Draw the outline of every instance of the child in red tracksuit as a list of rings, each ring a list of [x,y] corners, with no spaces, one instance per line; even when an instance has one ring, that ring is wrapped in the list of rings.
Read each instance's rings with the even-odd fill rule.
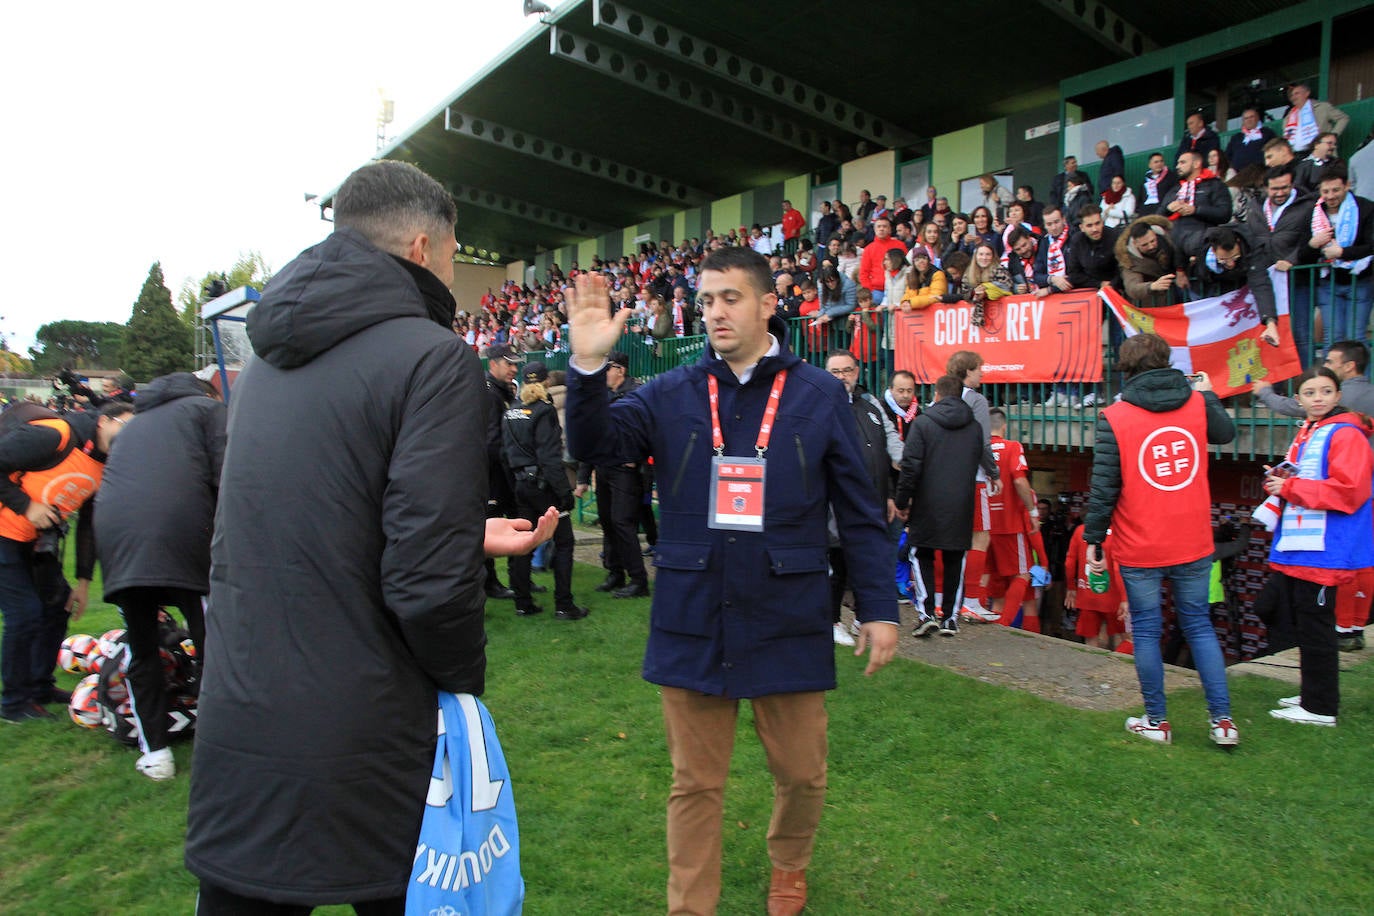
[[[1080,523],[1071,536],[1065,562],[1065,580],[1068,585],[1065,595],[1065,608],[1079,610],[1076,633],[1084,638],[1086,644],[1102,648],[1115,649],[1123,641],[1126,630],[1127,603],[1123,585],[1112,551],[1112,539],[1110,530],[1102,545],[1110,579],[1108,590],[1101,594],[1093,592],[1088,581],[1086,567],[1088,546],[1083,539],[1083,527]]]

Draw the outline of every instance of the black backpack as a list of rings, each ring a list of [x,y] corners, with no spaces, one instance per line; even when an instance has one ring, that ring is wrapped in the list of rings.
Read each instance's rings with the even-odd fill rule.
[[[200,664],[187,630],[178,626],[164,610],[159,616],[159,647],[168,698],[168,737],[172,742],[193,736],[196,725]],[[140,735],[139,723],[132,710],[125,678],[130,650],[122,640],[114,656],[106,659],[99,672],[97,697],[103,711],[106,730],[119,742],[129,747],[137,747]]]

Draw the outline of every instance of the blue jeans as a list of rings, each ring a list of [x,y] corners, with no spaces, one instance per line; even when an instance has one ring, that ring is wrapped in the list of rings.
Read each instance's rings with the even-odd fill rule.
[[[1146,712],[1153,719],[1167,718],[1161,643],[1162,628],[1161,585],[1166,578],[1170,581],[1178,622],[1191,650],[1198,674],[1201,679],[1211,719],[1230,716],[1230,703],[1225,671],[1225,661],[1211,620],[1208,603],[1211,556],[1188,563],[1154,568],[1120,566],[1131,615],[1136,668]]]
[[[1316,278],[1316,304],[1322,319],[1327,349],[1337,341],[1346,340],[1367,341],[1371,306],[1370,281],[1368,277],[1352,276],[1345,272],[1337,271],[1335,277]]]
[[[4,630],[0,642],[0,678],[3,682],[0,704],[5,711],[15,711],[30,703],[46,703],[51,694],[58,650],[65,635],[68,616],[64,608],[67,592],[57,561],[35,565],[31,545],[0,537],[0,612],[3,616]]]

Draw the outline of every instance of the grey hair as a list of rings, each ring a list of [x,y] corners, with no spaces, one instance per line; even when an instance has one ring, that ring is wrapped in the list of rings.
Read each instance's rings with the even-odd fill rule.
[[[401,256],[416,234],[424,233],[434,237],[452,234],[456,218],[456,206],[452,197],[441,184],[415,166],[399,161],[382,160],[359,168],[347,178],[334,198],[334,226],[352,228],[382,250]]]

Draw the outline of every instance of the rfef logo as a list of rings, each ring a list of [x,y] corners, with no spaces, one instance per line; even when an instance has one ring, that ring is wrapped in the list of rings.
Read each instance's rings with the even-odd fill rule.
[[[1201,463],[1201,454],[1197,440],[1191,432],[1175,425],[1153,431],[1143,442],[1138,457],[1138,469],[1143,479],[1153,487],[1166,491],[1177,491],[1189,485],[1195,478]]]

